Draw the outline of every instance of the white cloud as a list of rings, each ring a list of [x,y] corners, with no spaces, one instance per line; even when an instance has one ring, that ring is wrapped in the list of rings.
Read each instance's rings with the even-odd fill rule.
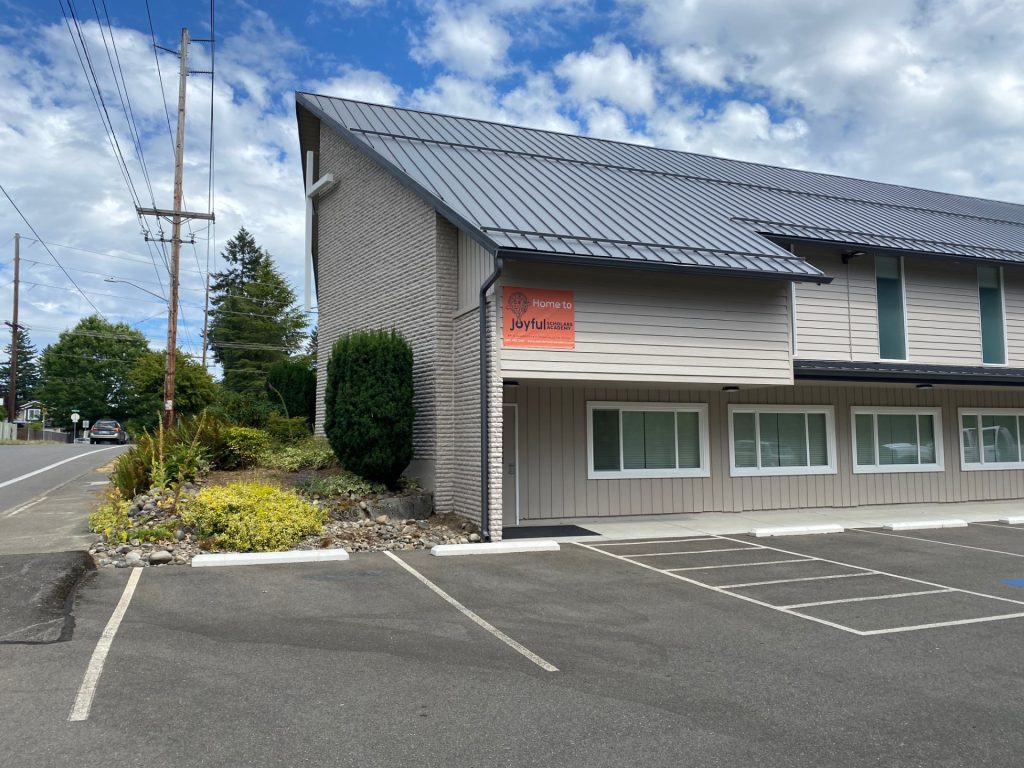
[[[568,53],[555,68],[555,72],[569,83],[569,94],[576,102],[583,103],[593,100],[608,102],[636,113],[648,111],[655,106],[655,70],[651,62],[643,55],[634,56],[622,43],[613,43],[601,40],[590,51]]]
[[[450,71],[478,79],[492,78],[502,76],[508,67],[507,52],[511,42],[511,38],[500,22],[482,9],[474,7],[454,8],[439,6],[434,12],[425,31],[414,42],[411,53],[415,61],[424,65],[440,64]]]
[[[395,105],[399,102],[403,90],[384,74],[376,71],[346,67],[342,67],[342,72],[339,76],[325,80],[312,81],[306,86],[306,90],[316,93],[378,104]]]

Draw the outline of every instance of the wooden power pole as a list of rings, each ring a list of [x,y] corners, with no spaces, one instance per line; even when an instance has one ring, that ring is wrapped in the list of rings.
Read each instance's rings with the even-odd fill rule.
[[[13,305],[12,322],[8,323],[12,330],[9,389],[7,398],[8,404],[8,421],[14,423],[17,417],[17,366],[19,349],[18,338],[19,324],[18,320],[19,304],[20,260],[20,234],[16,233],[14,237],[14,270],[13,293]]]
[[[187,219],[204,219],[213,221],[213,213],[186,212],[182,208],[186,102],[186,83],[190,71],[188,67],[188,46],[190,42],[188,28],[182,28],[179,55],[179,83],[176,138],[175,147],[175,166],[172,209],[137,208],[141,214],[170,218],[172,225],[170,269],[170,292],[168,302],[168,320],[164,392],[164,406],[163,423],[166,430],[174,425],[174,405],[176,362],[176,351],[181,235],[181,223]]]

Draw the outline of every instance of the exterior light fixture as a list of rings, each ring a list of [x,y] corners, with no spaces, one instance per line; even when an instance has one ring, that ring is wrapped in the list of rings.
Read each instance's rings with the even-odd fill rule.
[[[931,389],[933,388],[933,384],[929,383],[920,383],[916,385],[917,390],[918,389]]]
[[[728,393],[738,392],[740,389],[738,386],[730,385],[728,386],[723,386],[721,391]]]

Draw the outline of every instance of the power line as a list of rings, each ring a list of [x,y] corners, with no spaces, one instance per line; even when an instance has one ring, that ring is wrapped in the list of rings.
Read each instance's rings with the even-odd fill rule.
[[[0,183],[0,190],[14,208],[20,217],[29,228],[44,248],[74,287],[83,297],[100,317],[105,318],[98,308],[78,285],[45,243],[43,243],[36,230],[13,200],[5,188]]]

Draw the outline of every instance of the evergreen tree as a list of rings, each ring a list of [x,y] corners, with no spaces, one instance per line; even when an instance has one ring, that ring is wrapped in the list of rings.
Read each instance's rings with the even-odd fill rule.
[[[35,398],[40,379],[40,371],[38,361],[38,354],[29,337],[28,333],[24,328],[20,328],[17,333],[18,348],[17,369],[17,400],[18,406]],[[0,401],[5,400],[8,394],[10,378],[10,363],[12,352],[12,346],[9,342],[4,348],[6,358],[4,362],[0,364]]]
[[[41,380],[35,395],[47,408],[51,419],[57,426],[70,427],[70,411],[77,407],[83,420],[95,421],[102,418],[125,419],[130,398],[129,374],[140,357],[149,351],[144,334],[125,323],[113,324],[96,315],[82,319],[72,330],[62,332],[57,342],[47,347],[41,355]]]
[[[209,343],[215,358],[222,366],[224,388],[253,396],[264,396],[267,372],[274,363],[285,359],[300,346],[304,337],[305,317],[295,305],[296,299],[294,291],[274,265],[271,255],[260,247],[250,233],[243,228],[227,244],[223,257],[228,266],[226,270],[212,275]]]

